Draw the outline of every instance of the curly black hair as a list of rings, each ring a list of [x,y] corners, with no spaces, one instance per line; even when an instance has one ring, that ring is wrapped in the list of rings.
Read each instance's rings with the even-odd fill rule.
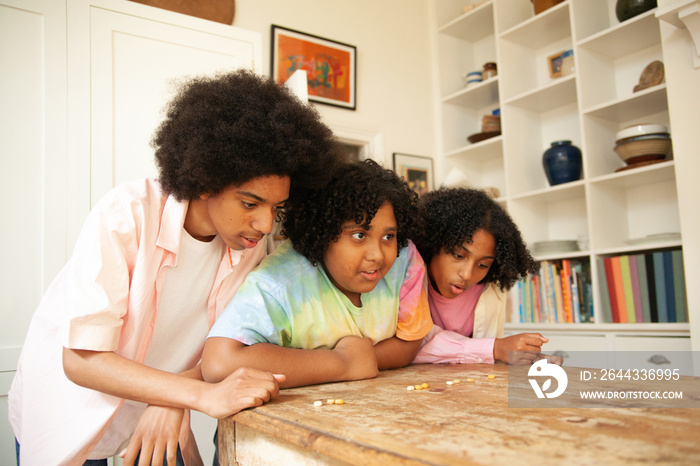
[[[166,116],[156,131],[151,142],[159,170],[159,180],[164,193],[173,195],[178,200],[191,200],[203,194],[217,195],[230,186],[236,186],[261,176],[289,176],[291,181],[290,199],[302,197],[308,189],[316,189],[326,182],[341,160],[340,144],[331,131],[322,121],[317,111],[297,98],[290,90],[248,70],[239,70],[228,73],[194,78],[182,83],[177,94],[166,107]]]
[[[290,208],[283,214],[282,235],[291,240],[295,250],[307,258],[312,264],[318,265],[331,242],[338,239],[342,230],[342,224],[351,219],[367,228],[380,207],[387,201],[392,205],[397,223],[397,240],[399,250],[408,244],[408,239],[413,237],[419,231],[418,216],[418,194],[391,170],[382,168],[377,162],[369,159],[359,162],[347,163],[337,170],[336,174],[325,187],[314,192],[299,204]]]
[[[523,240],[520,231],[507,212],[482,190],[459,188],[441,188],[421,196],[419,209],[423,226],[422,232],[415,240],[416,245],[425,262],[429,264],[432,258],[442,252],[448,253],[465,243],[470,243],[476,230],[483,230],[494,236],[496,247],[495,259],[488,273],[480,283],[494,283],[503,290],[509,289],[520,279],[539,270],[539,263],[534,260]]]

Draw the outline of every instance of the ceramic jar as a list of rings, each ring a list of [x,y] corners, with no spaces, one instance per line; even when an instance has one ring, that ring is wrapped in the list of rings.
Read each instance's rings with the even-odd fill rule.
[[[552,186],[567,182],[580,180],[582,172],[582,157],[580,149],[572,144],[569,140],[551,142],[551,147],[544,152],[542,160],[544,171],[549,182]]]
[[[617,0],[615,12],[617,17],[620,22],[624,21],[640,14],[657,7],[657,0]]]

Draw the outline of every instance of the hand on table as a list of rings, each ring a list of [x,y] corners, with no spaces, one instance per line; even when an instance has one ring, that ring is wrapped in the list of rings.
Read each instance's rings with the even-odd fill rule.
[[[540,353],[542,344],[550,341],[538,333],[524,333],[501,338],[496,338],[494,345],[494,359],[503,362],[513,365],[528,365],[535,361]]]
[[[253,368],[244,367],[236,370],[219,383],[207,383],[197,406],[201,406],[200,411],[214,418],[219,419],[227,417],[247,408],[259,406],[268,401],[275,398],[279,395],[279,383],[286,381],[286,376],[279,374],[273,374]]]

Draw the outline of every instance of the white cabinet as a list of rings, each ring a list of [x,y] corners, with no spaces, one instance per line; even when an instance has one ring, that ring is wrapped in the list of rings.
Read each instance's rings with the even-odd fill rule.
[[[617,132],[631,124],[650,123],[667,125],[673,138],[666,82],[634,93],[643,70],[651,61],[664,60],[659,23],[655,9],[620,23],[615,15],[616,0],[567,0],[535,16],[530,0],[497,0],[485,1],[435,0],[431,2],[435,34],[440,134],[438,172],[441,180],[460,180],[474,188],[498,188],[498,201],[508,209],[530,247],[536,242],[559,240],[581,240],[582,251],[542,255],[538,259],[575,259],[590,263],[596,323],[547,325],[547,331],[559,337],[579,331],[596,332],[599,336],[612,335],[615,342],[620,328],[602,318],[599,260],[604,257],[683,247],[680,238],[648,243],[633,240],[681,230],[675,159],[628,170],[618,170],[625,165],[613,150]],[[552,141],[569,140],[583,151],[582,179],[554,186],[548,184],[541,157]],[[653,336],[668,331],[690,343],[688,323],[628,325],[623,331]],[[481,117],[499,108],[501,116],[502,135],[471,144],[466,137],[480,132]],[[547,58],[565,50],[573,50],[575,72],[551,78]],[[462,75],[481,68],[485,62],[497,62],[498,76],[465,88]],[[542,324],[507,324],[508,331],[540,331]],[[640,348],[662,340],[627,339],[625,348]],[[561,341],[563,349],[576,347],[575,341]],[[480,5],[465,13],[465,3]],[[694,156],[676,152],[674,158]],[[609,340],[606,350],[616,349]],[[689,308],[690,320],[697,318]]]

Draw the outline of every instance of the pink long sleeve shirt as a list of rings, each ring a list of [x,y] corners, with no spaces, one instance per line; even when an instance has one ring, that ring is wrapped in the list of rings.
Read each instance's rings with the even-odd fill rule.
[[[413,363],[494,363],[493,351],[495,339],[503,336],[506,308],[506,294],[493,284],[475,285],[454,299],[448,299],[442,296],[429,284],[428,298],[434,325],[429,334],[424,338],[424,342]]]

